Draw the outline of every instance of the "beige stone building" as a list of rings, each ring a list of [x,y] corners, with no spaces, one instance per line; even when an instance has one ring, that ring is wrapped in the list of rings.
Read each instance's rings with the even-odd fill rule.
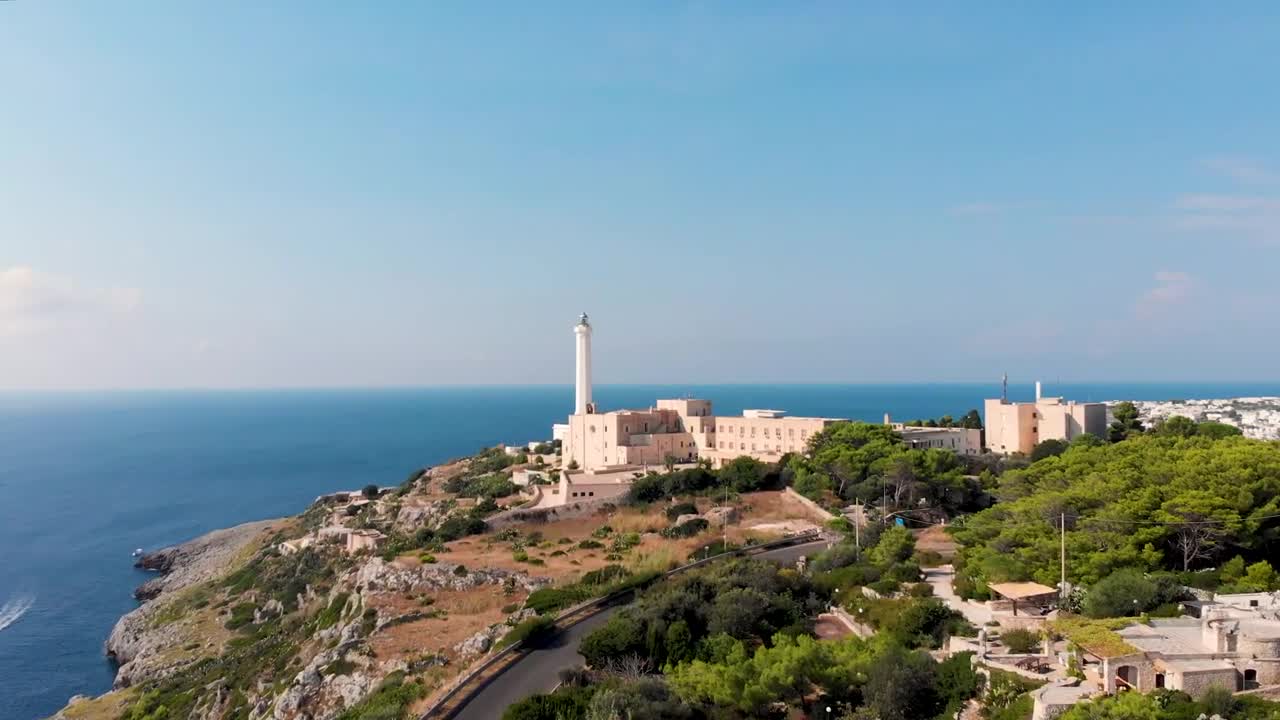
[[[578,414],[569,417],[569,431],[565,445],[565,461],[587,471],[618,466],[657,467],[672,459],[680,464],[706,459],[717,467],[744,454],[766,462],[775,462],[787,453],[803,451],[812,436],[838,419],[792,417],[779,410],[745,410],[742,416],[715,416],[710,401],[699,399],[663,399],[650,409]]]
[[[1081,403],[1066,401],[1059,397],[1040,397],[1040,383],[1036,383],[1036,400],[1032,403],[1015,403],[1003,398],[984,400],[984,423],[986,435],[986,446],[989,451],[1008,454],[1015,453],[1030,454],[1035,445],[1045,440],[1056,439],[1068,442],[1084,433],[1106,437],[1106,405],[1102,403]]]
[[[886,413],[885,422],[901,435],[905,444],[912,449],[946,449],[961,455],[978,455],[982,453],[982,431],[977,429],[960,428],[954,427],[949,428],[914,426],[891,422],[890,416]]]

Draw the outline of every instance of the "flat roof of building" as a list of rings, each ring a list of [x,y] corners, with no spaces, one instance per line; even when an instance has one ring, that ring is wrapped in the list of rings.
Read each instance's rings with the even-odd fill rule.
[[[1017,600],[1048,595],[1054,595],[1058,593],[1058,589],[1033,582],[1011,582],[1009,583],[998,583],[989,585],[990,590],[1002,596],[1013,600]]]
[[[1206,672],[1217,671],[1235,671],[1235,667],[1225,660],[1203,659],[1175,659],[1173,660],[1164,660],[1166,666],[1176,669],[1184,673]]]
[[[1093,694],[1095,690],[1089,687],[1077,685],[1061,685],[1051,684],[1044,686],[1033,693],[1039,696],[1042,704],[1056,706],[1073,705]]]

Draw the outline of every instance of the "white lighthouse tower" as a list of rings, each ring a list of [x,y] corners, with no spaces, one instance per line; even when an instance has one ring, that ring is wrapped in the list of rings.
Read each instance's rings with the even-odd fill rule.
[[[591,337],[592,329],[585,311],[575,326],[574,331],[576,342],[576,369],[574,414],[583,415],[592,409],[591,351]]]

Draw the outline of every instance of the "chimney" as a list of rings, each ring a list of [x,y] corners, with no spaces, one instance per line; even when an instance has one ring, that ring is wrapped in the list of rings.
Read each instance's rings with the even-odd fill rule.
[[[1041,400],[1042,392],[1041,381],[1035,381],[1035,400],[1037,403]]]

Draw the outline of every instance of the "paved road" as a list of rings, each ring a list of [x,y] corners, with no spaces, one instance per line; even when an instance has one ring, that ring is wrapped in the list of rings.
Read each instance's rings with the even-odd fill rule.
[[[959,612],[971,623],[976,627],[981,628],[994,617],[991,611],[985,604],[960,599],[954,592],[952,588],[952,580],[955,572],[950,564],[934,568],[927,568],[923,570],[927,582],[932,586],[934,595],[940,599],[950,607]]]
[[[455,720],[495,720],[510,705],[535,693],[548,692],[557,685],[561,670],[576,667],[582,664],[582,659],[577,650],[582,639],[593,630],[605,624],[612,615],[625,605],[608,609],[574,626],[557,637],[553,645],[532,651],[485,687],[454,716]],[[824,540],[765,552],[755,556],[784,564],[793,564],[801,556],[811,556],[827,546]]]

